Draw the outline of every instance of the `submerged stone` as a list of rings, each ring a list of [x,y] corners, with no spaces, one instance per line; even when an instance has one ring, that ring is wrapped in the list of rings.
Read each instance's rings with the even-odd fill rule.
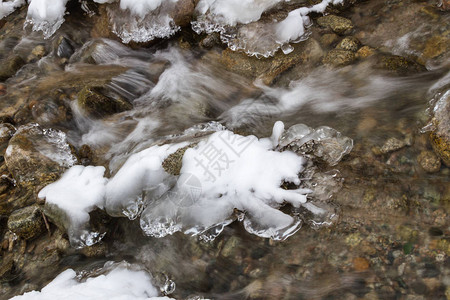
[[[399,75],[406,75],[413,74],[421,72],[426,71],[425,67],[419,64],[404,57],[395,55],[385,54],[378,57],[376,68],[387,70],[395,73]]]
[[[353,28],[354,27],[351,21],[352,20],[346,19],[346,18],[334,15],[326,15],[328,16],[324,16],[317,19],[317,23],[322,27],[330,28],[332,31],[338,34],[348,34]]]
[[[375,49],[372,48],[368,46],[362,46],[356,53],[356,57],[360,59],[366,58],[371,56],[375,54]]]
[[[20,237],[27,240],[34,238],[38,236],[45,230],[43,217],[40,209],[37,205],[33,205],[14,211],[10,216],[7,225],[9,230],[16,234]]]
[[[108,97],[102,94],[100,87],[86,87],[78,93],[78,103],[81,108],[89,115],[95,117],[102,117],[114,114],[120,112],[132,109],[132,104],[125,100],[121,98],[114,98]]]
[[[440,158],[436,156],[433,152],[429,151],[423,151],[418,155],[417,160],[419,164],[426,172],[430,173],[434,173],[439,171],[441,166]]]
[[[330,51],[329,51],[322,61],[324,64],[335,67],[348,65],[355,61],[356,57],[354,52],[346,50],[335,49]]]
[[[13,54],[2,60],[0,64],[1,65],[0,70],[0,81],[4,81],[9,78],[15,75],[16,73],[25,63],[21,56]]]
[[[396,138],[389,138],[383,145],[381,148],[381,153],[385,154],[399,150],[404,147],[406,146],[406,145],[405,141],[400,140]]]
[[[336,47],[336,49],[346,50],[354,52],[356,52],[360,46],[361,43],[360,42],[357,38],[350,36],[348,37],[346,37],[343,39],[341,41]]]

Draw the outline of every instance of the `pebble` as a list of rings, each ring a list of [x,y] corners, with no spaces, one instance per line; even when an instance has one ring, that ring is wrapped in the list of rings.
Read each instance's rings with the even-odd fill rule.
[[[368,260],[362,257],[357,257],[353,259],[353,266],[356,271],[364,271],[368,269],[370,265]]]
[[[441,167],[441,163],[440,159],[434,152],[426,150],[424,150],[418,155],[417,160],[422,169],[429,173],[435,173],[439,171]]]
[[[391,152],[397,151],[406,146],[406,143],[403,141],[396,138],[389,138],[383,145],[380,150],[381,152],[381,153],[385,154]]]

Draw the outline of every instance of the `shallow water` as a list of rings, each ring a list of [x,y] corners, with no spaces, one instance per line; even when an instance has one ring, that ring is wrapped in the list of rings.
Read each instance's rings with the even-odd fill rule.
[[[107,227],[103,241],[86,251],[70,249],[62,253],[56,263],[43,266],[39,274],[20,272],[1,281],[5,299],[33,289],[40,289],[67,267],[86,272],[101,268],[106,261],[127,261],[143,267],[153,275],[154,284],[163,290],[169,279],[177,284],[170,297],[185,299],[196,296],[215,299],[444,299],[449,297],[449,168],[444,165],[435,173],[426,173],[416,159],[423,150],[431,150],[427,132],[422,131],[430,119],[430,109],[438,96],[449,88],[448,59],[428,60],[427,71],[403,76],[377,68],[377,62],[369,58],[341,68],[332,69],[311,61],[294,65],[268,84],[256,72],[237,71],[227,63],[222,47],[200,48],[192,30],[184,29],[170,40],[163,40],[151,45],[128,47],[111,38],[90,38],[89,29],[93,26],[87,21],[81,28],[77,17],[83,13],[73,8],[73,13],[50,40],[44,40],[38,32],[22,32],[22,27],[11,25],[20,18],[12,16],[2,29],[1,54],[3,59],[11,53],[27,56],[38,45],[44,45],[46,56],[28,62],[16,75],[5,82],[7,94],[0,96],[1,116],[12,118],[17,125],[31,122],[66,133],[68,142],[78,151],[87,144],[95,154],[83,164],[106,166],[106,178],[115,175],[129,157],[151,146],[184,141],[197,142],[199,138],[224,126],[238,134],[270,137],[275,121],[283,121],[286,129],[295,124],[305,124],[310,127],[329,126],[353,140],[353,150],[333,167],[313,157],[314,171],[308,187],[315,191],[309,198],[327,209],[332,216],[324,220],[313,216],[306,210],[286,205],[279,210],[298,217],[302,224],[300,229],[282,242],[252,235],[236,212],[227,226],[211,229],[221,231],[211,242],[178,232],[161,238],[145,236],[138,219],[113,218],[103,213],[91,212],[91,219],[100,219]],[[444,12],[430,22],[426,14],[417,17],[428,22],[421,28],[408,28],[414,33],[410,47],[394,43],[407,33],[405,28],[393,33],[387,30],[395,21],[386,7],[406,4],[377,2],[359,3],[343,13],[354,21],[361,41],[376,48],[403,55],[414,53],[414,43],[421,38],[417,31],[441,33],[449,14]],[[124,99],[132,107],[121,112],[104,115],[88,114],[77,102],[78,92],[86,86],[94,86],[103,94],[115,99]],[[398,149],[383,152],[383,146],[392,137],[405,143]],[[57,40],[63,35],[69,43],[68,57],[57,53],[64,50]],[[309,37],[317,41],[322,33],[314,26]],[[25,244],[24,257],[33,253]],[[409,7],[402,16],[409,18]]]

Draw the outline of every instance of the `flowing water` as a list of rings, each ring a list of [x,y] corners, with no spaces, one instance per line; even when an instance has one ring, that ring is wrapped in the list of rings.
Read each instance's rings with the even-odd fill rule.
[[[69,1],[65,23],[47,40],[41,33],[21,28],[27,12],[23,8],[9,16],[1,28],[0,53],[3,62],[13,54],[24,58],[27,62],[1,86],[0,106],[3,123],[13,123],[17,134],[37,130],[29,137],[36,152],[58,162],[63,169],[76,165],[100,166],[87,181],[75,174],[63,183],[62,189],[77,196],[81,189],[86,189],[85,197],[97,203],[66,224],[67,234],[60,232],[50,219],[49,234],[29,242],[15,241],[1,251],[4,263],[11,251],[16,251],[13,269],[1,274],[2,299],[40,289],[66,269],[75,269],[80,280],[109,271],[112,262],[121,263],[120,268],[147,271],[157,293],[178,299],[408,299],[448,299],[450,294],[449,231],[450,169],[443,164],[431,172],[425,171],[418,158],[422,152],[432,153],[427,126],[436,101],[444,97],[449,87],[448,34],[448,12],[438,10],[435,4],[404,1],[359,2],[342,11],[355,23],[355,34],[364,43],[384,53],[423,58],[420,69],[403,73],[379,67],[377,55],[335,69],[321,63],[321,58],[332,46],[323,40],[324,31],[313,22],[304,28],[309,32],[295,43],[278,42],[270,44],[274,29],[265,23],[252,32],[252,23],[235,27],[220,23],[211,26],[211,17],[207,14],[190,28],[169,26],[170,32],[155,33],[155,28],[145,28],[147,35],[172,38],[144,44],[125,45],[113,36],[96,38],[93,30],[97,25],[75,1]],[[237,153],[224,151],[237,138],[250,145],[228,162],[224,175],[211,185],[204,173],[215,169],[201,170],[191,162],[213,144],[230,156]],[[180,173],[169,175],[161,168],[138,169],[140,165],[153,163],[145,157],[158,158],[159,166],[167,155],[189,145]],[[109,14],[120,38],[127,43],[137,32],[119,7],[111,6]],[[445,36],[448,47],[440,54],[425,59],[418,51],[430,36]],[[275,76],[269,76],[286,54],[280,50],[270,62],[260,58],[280,47],[289,55],[301,55],[296,62]],[[114,103],[82,103],[83,92],[102,96]],[[199,46],[204,30],[220,40],[212,48]],[[267,45],[255,45],[242,33],[267,36]],[[59,247],[56,255],[46,240],[71,242],[71,246]],[[264,152],[275,136],[277,141],[272,148],[287,151],[278,156]],[[159,25],[171,4],[158,10],[159,16],[146,16]],[[14,150],[11,143],[4,155],[8,161]],[[228,138],[220,148],[220,133],[228,133]],[[277,121],[283,121],[285,130],[300,123],[282,134]],[[253,57],[226,49],[227,45],[234,50],[242,49]],[[13,235],[2,229],[3,241]],[[101,192],[89,187],[99,181]],[[304,152],[303,159],[287,154]],[[193,190],[183,190],[186,181]],[[292,8],[302,1],[293,1]]]

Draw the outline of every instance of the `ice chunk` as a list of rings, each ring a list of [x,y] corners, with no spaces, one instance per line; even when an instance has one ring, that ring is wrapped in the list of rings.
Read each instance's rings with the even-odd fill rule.
[[[154,146],[130,156],[125,163],[108,183],[106,187],[106,209],[108,213],[113,216],[126,216],[133,220],[140,214],[145,196],[147,194],[161,195],[168,190],[168,185],[164,182],[170,175],[166,173],[162,167],[162,163],[166,157],[181,148],[187,145],[187,142],[173,145]]]
[[[1,19],[7,16],[17,9],[19,7],[25,4],[25,0],[14,0],[10,1],[2,1],[0,4],[0,19]]]
[[[31,0],[31,1],[28,7],[27,17],[26,21],[24,25],[25,27],[31,23],[33,31],[42,31],[45,38],[49,38],[61,25],[64,21],[65,7],[68,0]]]
[[[140,1],[122,0],[120,3],[120,9],[115,5],[108,6],[108,13],[110,20],[112,31],[121,38],[124,43],[129,43],[130,41],[141,42],[147,42],[157,38],[166,38],[172,36],[181,28],[175,24],[171,15],[175,10],[176,0],[144,0]]]
[[[214,231],[217,235],[225,225],[233,221],[233,213],[235,209],[246,213],[248,220],[245,224],[248,231],[263,237],[269,237],[275,239],[284,239],[296,231],[300,224],[299,220],[278,210],[281,205],[285,202],[291,203],[296,208],[306,202],[306,194],[311,191],[305,189],[285,190],[279,186],[284,182],[291,182],[297,185],[301,182],[297,175],[302,171],[304,159],[292,152],[278,152],[272,150],[273,142],[280,134],[283,126],[281,122],[276,124],[272,139],[259,139],[254,136],[248,136],[244,137],[227,130],[214,133],[205,140],[199,143],[197,147],[186,150],[179,180],[183,181],[162,198],[149,204],[143,213],[141,219],[141,226],[147,234],[160,237],[178,231],[183,231],[189,234],[201,235],[209,231]],[[185,195],[189,195],[188,202]]]
[[[89,219],[89,212],[96,208],[103,208],[107,179],[103,177],[105,171],[105,167],[83,166],[77,165],[67,170],[59,180],[45,187],[39,192],[38,197],[46,200],[46,209],[51,211],[51,215],[63,226],[67,229],[72,244],[77,246],[86,245],[94,243],[99,234],[93,233],[89,233],[87,230]]]
[[[134,266],[124,263],[113,265],[107,263],[102,274],[92,274],[85,279],[81,279],[74,270],[68,269],[61,273],[51,282],[40,291],[32,291],[11,299],[17,300],[63,299],[80,299],[91,300],[135,299],[158,300],[167,300],[172,299],[167,297],[158,297],[159,293],[157,288],[152,285],[152,277],[145,271]]]
[[[259,21],[263,12],[284,1],[282,0],[267,0],[263,1],[251,0],[246,0],[242,1],[236,0],[231,1],[223,0],[201,0],[198,4],[196,9],[199,15],[196,21],[192,22],[192,29],[199,34],[203,32],[209,33],[216,32],[220,33],[221,40],[232,50],[241,50],[250,55],[266,57],[273,56],[280,47],[286,55],[294,49],[288,45],[291,42],[300,42],[308,37],[307,27],[310,26],[310,20],[307,15],[312,12],[323,13],[328,5],[342,3],[344,0],[325,0],[311,7],[302,7],[291,11],[285,19],[281,21],[276,20],[270,21]]]
[[[315,157],[319,157],[325,161],[331,166],[336,165],[342,158],[350,152],[353,146],[353,140],[343,135],[339,132],[329,127],[325,126],[318,127],[317,129],[313,129],[303,124],[296,124],[288,129],[280,138],[280,148],[288,149],[302,153],[312,153]]]

